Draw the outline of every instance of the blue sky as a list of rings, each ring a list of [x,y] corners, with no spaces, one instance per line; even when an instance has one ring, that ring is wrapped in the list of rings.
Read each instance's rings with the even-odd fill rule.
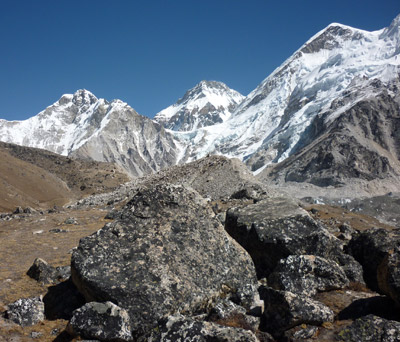
[[[9,120],[20,120],[33,116],[57,100],[65,93],[72,93],[82,88],[92,91],[96,96],[111,100],[117,98],[122,99],[142,114],[151,117],[180,98],[186,91],[203,79],[220,81],[246,95],[307,40],[333,21],[371,31],[386,27],[400,11],[400,0],[325,1],[309,0],[284,1],[250,0],[125,0],[106,1],[98,0],[24,0],[0,0],[0,117]]]

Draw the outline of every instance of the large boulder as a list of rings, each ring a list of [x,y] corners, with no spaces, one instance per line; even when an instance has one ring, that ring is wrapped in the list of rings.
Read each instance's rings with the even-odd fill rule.
[[[333,322],[334,318],[334,314],[330,308],[323,304],[307,297],[303,297],[293,293],[284,291],[279,291],[262,285],[259,290],[261,298],[264,300],[265,306],[260,328],[272,334],[274,337],[279,338],[287,330],[293,327],[303,324],[320,325],[326,322]]]
[[[383,261],[379,266],[377,272],[377,276],[379,288],[383,293],[391,297],[397,304],[400,308],[400,248],[390,251],[389,252]]]
[[[72,279],[87,301],[110,301],[127,310],[131,319],[132,328],[138,335],[156,325],[160,319],[178,312],[188,315],[207,311],[218,299],[230,296],[248,284],[256,286],[256,277],[254,265],[249,255],[226,233],[206,201],[196,192],[177,185],[162,184],[149,188],[143,188],[127,204],[121,213],[120,218],[106,225],[94,234],[81,240],[77,249],[73,252],[71,265]]]
[[[266,277],[274,270],[280,259],[293,255],[307,254],[320,256],[330,259],[342,253],[342,243],[318,223],[303,209],[294,201],[285,197],[276,197],[263,200],[243,208],[232,208],[227,211],[225,227],[229,234],[245,248],[252,257],[256,267],[258,278]]]
[[[169,342],[173,341],[220,342],[259,342],[255,334],[251,331],[240,328],[228,326],[224,326],[210,322],[199,321],[179,315],[173,315],[161,321],[157,328],[152,331],[149,335],[137,340],[140,342]]]
[[[287,258],[280,261],[272,274],[268,277],[268,285],[278,290],[286,291],[305,296],[312,296],[319,292],[340,289],[348,285],[349,282],[342,268],[336,262],[312,255],[292,255]]]
[[[400,322],[388,320],[372,315],[367,315],[369,316],[362,317],[356,320],[349,326],[341,330],[338,334],[336,340],[344,342],[372,342],[376,341],[385,342],[393,342],[400,341]]]
[[[67,331],[73,336],[79,336],[90,339],[96,339],[100,341],[118,342],[133,341],[130,324],[130,319],[127,311],[110,302],[100,303],[96,302],[92,302],[86,304],[82,307],[74,311],[73,315],[67,327]]]
[[[364,279],[369,288],[375,291],[382,291],[379,287],[378,283],[377,272],[378,268],[388,255],[390,251],[400,246],[400,231],[389,231],[382,229],[372,228],[357,235],[348,243],[348,250],[361,265],[362,265],[364,273]]]

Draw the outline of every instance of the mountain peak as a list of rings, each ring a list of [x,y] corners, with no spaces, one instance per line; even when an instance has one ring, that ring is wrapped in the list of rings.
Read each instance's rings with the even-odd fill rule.
[[[213,81],[203,80],[197,84],[193,89],[199,87],[203,89],[215,88],[218,89],[229,89],[224,83],[217,81]]]
[[[94,94],[89,91],[85,89],[79,89],[74,93],[72,98],[72,102],[79,107],[86,106],[88,107],[98,101],[98,99]]]
[[[332,23],[319,32],[306,42],[300,50],[301,52],[306,53],[315,53],[321,50],[332,50],[338,47],[345,41],[354,40],[358,40],[362,38],[364,31],[345,25],[337,23]]]
[[[380,37],[382,39],[395,39],[396,41],[400,40],[400,14],[394,18],[389,27],[385,28]]]
[[[154,119],[167,128],[178,131],[189,131],[194,129],[211,125],[225,121],[231,114],[236,107],[241,103],[244,98],[241,94],[221,82],[215,81],[209,81],[203,80],[186,92],[184,96],[173,105],[165,109],[157,114]]]

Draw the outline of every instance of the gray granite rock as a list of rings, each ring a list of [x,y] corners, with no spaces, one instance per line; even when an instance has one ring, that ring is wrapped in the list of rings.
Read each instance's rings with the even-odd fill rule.
[[[275,337],[279,337],[287,330],[298,325],[304,324],[320,325],[325,322],[333,322],[334,318],[334,314],[330,308],[320,302],[288,292],[275,290],[265,286],[261,286],[259,290],[261,298],[264,300],[265,308],[260,328],[261,330],[269,332]]]
[[[150,334],[139,339],[138,342],[169,342],[176,341],[215,342],[260,342],[253,332],[240,328],[224,326],[210,322],[197,321],[191,318],[188,318],[181,315],[170,316],[161,322]]]
[[[321,256],[328,259],[342,253],[342,243],[317,222],[304,210],[298,206],[297,202],[285,197],[276,197],[263,200],[255,204],[240,208],[231,208],[227,212],[225,227],[229,234],[243,246],[253,258],[259,278],[267,277],[274,270],[280,259],[293,255],[309,254]]]
[[[131,318],[132,329],[139,334],[155,326],[164,316],[178,312],[188,315],[201,312],[206,312],[220,299],[231,295],[247,284],[256,286],[256,277],[254,265],[249,255],[226,233],[208,204],[197,192],[186,189],[182,186],[164,184],[142,189],[137,193],[121,212],[121,218],[107,224],[97,232],[90,236],[82,239],[72,256],[72,279],[87,301],[112,301],[128,311]]]
[[[319,292],[340,289],[348,285],[349,282],[342,268],[336,262],[325,259],[321,257],[310,255],[293,255],[281,260],[273,273],[268,277],[268,285],[278,290],[287,291],[304,296],[312,296]]]
[[[369,316],[362,317],[356,320],[349,326],[340,331],[337,336],[337,341],[346,342],[373,342],[377,341],[384,342],[395,342],[400,341],[400,322],[388,320],[372,315],[367,315]]]
[[[16,323],[22,326],[31,326],[37,324],[45,319],[44,310],[45,310],[44,305],[42,299],[38,297],[32,298],[26,298],[20,299],[13,303],[9,304],[5,314],[7,318]]]
[[[133,341],[131,332],[130,319],[127,311],[110,302],[101,303],[95,302],[91,302],[86,304],[82,307],[74,311],[73,315],[67,326],[67,331],[73,336],[80,336],[89,339],[96,339],[100,341],[121,342]]]

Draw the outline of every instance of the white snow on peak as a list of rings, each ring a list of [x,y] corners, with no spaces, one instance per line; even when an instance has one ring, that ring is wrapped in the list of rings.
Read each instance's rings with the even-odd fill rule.
[[[245,160],[258,151],[267,154],[271,161],[276,162],[281,161],[291,154],[305,131],[317,114],[328,110],[333,100],[341,97],[356,84],[358,79],[378,79],[386,83],[400,74],[400,60],[399,51],[400,40],[399,27],[400,17],[397,17],[387,29],[370,32],[335,23],[331,24],[313,36],[245,98],[228,119],[219,124],[182,133],[175,133],[177,138],[188,143],[186,158],[190,160],[198,158],[210,153],[221,153],[231,157],[237,157]]]
[[[167,128],[178,131],[190,131],[197,128],[212,125],[216,123],[225,121],[230,117],[232,112],[241,102],[245,97],[236,91],[231,89],[222,82],[210,81],[202,81],[185,93],[183,98],[179,99],[176,103],[156,114],[154,120],[165,126]]]
[[[0,121],[0,140],[21,145],[46,149],[63,155],[67,155],[72,151],[83,145],[86,141],[100,133],[109,123],[111,114],[130,107],[124,102],[119,100],[115,100],[110,103],[104,99],[98,99],[94,94],[89,91],[84,89],[80,89],[73,94],[63,94],[60,99],[35,116],[23,121]]]
[[[173,134],[177,142],[168,141],[179,149],[179,162],[186,162],[210,154],[221,154],[246,160],[261,155],[266,162],[280,162],[299,148],[299,144],[305,136],[307,129],[317,115],[327,114],[327,123],[341,115],[358,101],[373,95],[368,87],[371,81],[376,79],[386,85],[400,76],[400,15],[394,19],[389,27],[371,33],[334,22],[313,36],[246,97],[222,83],[214,81],[201,81],[174,104],[158,113],[153,119],[165,127],[168,134]],[[131,113],[131,109],[124,101],[99,99],[87,90],[82,89],[72,94],[65,94],[55,103],[28,120],[10,122],[0,119],[0,140],[35,147],[43,148],[62,154],[68,154],[98,135],[119,120],[123,124]],[[112,136],[116,146],[129,146],[125,142],[130,139],[139,142],[139,133],[129,131],[127,127],[118,126],[114,132],[118,131],[121,136]],[[157,155],[157,137],[150,134],[143,151],[137,151],[137,156],[143,159]],[[334,112],[330,110],[332,101],[346,98],[349,93],[358,95]]]

